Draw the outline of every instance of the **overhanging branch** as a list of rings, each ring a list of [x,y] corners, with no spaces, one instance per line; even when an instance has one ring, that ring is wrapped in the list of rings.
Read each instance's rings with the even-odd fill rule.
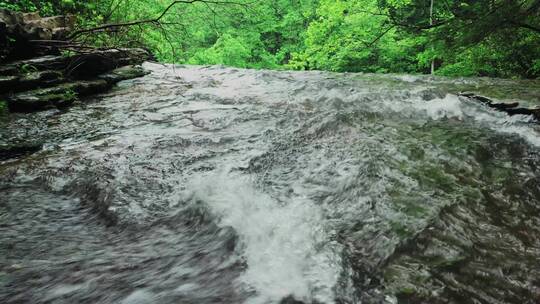
[[[537,33],[540,33],[540,28],[532,25],[520,22],[514,21],[509,22],[519,27],[528,29],[533,31]]]
[[[182,4],[193,4],[198,2],[207,4],[223,4],[244,5],[243,3],[228,1],[201,0],[200,0],[175,0],[168,5],[161,13],[157,18],[137,20],[127,22],[106,24],[100,26],[89,28],[79,30],[74,32],[67,37],[68,40],[72,40],[77,38],[84,34],[92,33],[107,30],[120,28],[125,27],[138,26],[144,24],[159,24],[160,22],[175,5]]]

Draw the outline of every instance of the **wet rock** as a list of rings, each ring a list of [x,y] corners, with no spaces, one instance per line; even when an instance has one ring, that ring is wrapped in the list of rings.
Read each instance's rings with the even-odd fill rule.
[[[54,107],[63,107],[71,104],[77,97],[103,92],[119,81],[142,76],[148,74],[140,67],[134,67],[152,58],[151,54],[143,49],[87,49],[73,54],[60,56],[58,43],[51,43],[51,39],[58,41],[62,41],[73,27],[76,19],[72,16],[58,16],[43,18],[36,13],[22,13],[0,9],[0,61],[8,60],[11,62],[0,65],[0,97],[8,102],[9,111],[22,112],[28,112],[37,111]]]
[[[19,77],[15,76],[0,76],[0,94],[8,92],[12,90],[16,85],[19,81]]]
[[[15,61],[0,68],[0,75],[12,76],[20,74],[24,74],[33,72],[50,70],[63,71],[67,77],[78,78],[86,78],[95,76],[114,69],[128,65],[137,65],[147,60],[151,59],[151,54],[142,49],[115,49],[113,50],[99,50],[82,54],[77,54],[69,56],[58,56],[50,55],[42,56],[30,59]]]
[[[37,14],[33,13],[31,20],[26,16],[22,19],[25,19],[25,28],[30,31],[33,29],[46,29],[48,33],[52,39],[61,39],[66,37],[60,33],[65,34],[65,31],[70,29],[74,27],[75,22],[75,18],[71,15],[61,16],[57,16],[42,18]]]
[[[36,13],[22,13],[4,9],[0,9],[0,50],[0,59],[7,59],[28,58],[40,54],[44,54],[58,51],[53,48],[43,48],[34,42],[37,40],[56,40],[64,38],[69,30],[74,27],[75,21],[74,16],[58,16],[42,18]]]
[[[77,54],[70,56],[58,56],[50,55],[12,62],[1,68],[0,69],[0,75],[14,75],[32,72],[50,70],[64,71],[66,76],[74,78],[85,78],[95,76],[120,67],[128,65],[137,65],[151,58],[150,54],[146,51],[142,49],[116,49],[112,50],[95,51],[82,54]]]
[[[150,59],[150,54],[146,51],[142,49],[115,49],[113,50],[108,50],[92,52],[87,54],[81,54],[70,57],[69,62],[66,68],[66,73],[68,77],[81,78],[92,77],[123,66],[140,64],[145,61]]]
[[[534,117],[536,119],[534,120],[540,121],[540,109],[538,108],[534,109],[524,108],[513,108],[511,109],[506,109],[503,111],[507,112],[510,116],[515,115],[530,115]]]
[[[83,96],[105,92],[111,88],[111,85],[104,80],[99,79],[95,80],[85,81],[80,81],[72,83],[67,84],[60,87],[67,90],[71,90],[78,94],[79,96]]]
[[[107,81],[100,79],[96,80],[86,81],[79,81],[71,83],[66,83],[50,88],[34,90],[22,93],[16,94],[7,98],[9,110],[12,112],[31,112],[43,110],[55,107],[65,107],[71,105],[79,96],[83,96],[100,93],[107,91],[112,86]]]
[[[61,56],[47,55],[29,59],[16,61],[8,64],[3,68],[0,71],[3,75],[12,75],[21,74],[32,72],[48,70],[62,70],[68,65],[69,61],[69,57]]]
[[[63,81],[63,76],[61,72],[57,71],[41,71],[37,72],[29,73],[18,79],[17,83],[13,84],[10,91],[14,92],[31,89],[43,87],[48,87],[52,85],[57,84]],[[0,93],[4,93],[1,90]]]
[[[106,81],[111,84],[113,84],[124,80],[131,79],[144,76],[150,73],[140,66],[135,66],[131,65],[116,69],[108,73],[103,74],[97,77]]]
[[[38,20],[41,18],[39,14],[40,13],[35,12],[31,12],[29,13],[24,13],[22,14],[22,18],[24,22],[30,22]]]
[[[63,107],[71,105],[76,99],[76,96],[72,95],[64,94],[34,94],[30,92],[28,93],[20,94],[15,96],[8,99],[8,107],[11,112],[16,112],[27,113],[44,110],[56,107]]]
[[[18,157],[34,153],[42,149],[43,143],[41,142],[19,142],[21,143],[0,144],[0,161]]]
[[[501,110],[505,110],[515,108],[519,106],[519,103],[517,102],[513,102],[515,103],[498,103],[492,104],[493,107]]]
[[[32,59],[14,62],[4,69],[4,73],[11,73],[15,75],[0,77],[0,94],[13,94],[6,98],[10,111],[15,112],[30,112],[43,110],[53,107],[64,107],[73,103],[78,96],[83,96],[105,92],[114,84],[122,80],[143,76],[147,74],[142,67],[130,65],[125,67],[116,68],[127,63],[138,63],[150,58],[145,50],[136,49],[132,50],[113,50],[101,51],[90,54],[80,54],[69,57],[59,56],[44,56]],[[86,80],[73,80],[82,78]]]

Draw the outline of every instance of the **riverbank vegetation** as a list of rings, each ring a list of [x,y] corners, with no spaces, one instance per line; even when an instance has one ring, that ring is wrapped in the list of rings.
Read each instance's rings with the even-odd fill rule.
[[[0,7],[22,11],[39,11],[41,15],[76,14],[80,29],[90,29],[77,32],[70,38],[86,44],[106,46],[138,46],[150,49],[160,61],[195,64],[222,64],[239,67],[283,69],[318,69],[342,72],[425,73],[453,76],[479,76],[533,78],[540,78],[540,0],[277,0],[273,1],[253,0],[178,1],[166,0],[0,0]]]

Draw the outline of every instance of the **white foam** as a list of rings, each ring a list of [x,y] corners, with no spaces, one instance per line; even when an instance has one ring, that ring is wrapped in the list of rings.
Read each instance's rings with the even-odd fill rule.
[[[463,120],[465,116],[477,122],[484,124],[492,130],[497,132],[519,136],[524,139],[529,143],[540,148],[540,137],[537,131],[531,123],[532,117],[521,115],[510,116],[506,113],[497,111],[488,107],[471,102],[469,103],[461,101],[457,95],[448,94],[443,99],[436,99],[429,101],[417,100],[413,100],[412,106],[415,110],[424,112],[430,119],[437,120],[445,118],[451,118]],[[401,111],[405,111],[407,107],[404,103],[399,106],[393,106]]]
[[[532,121],[532,117],[523,115],[509,116],[505,113],[492,110],[488,112],[477,111],[473,116],[476,121],[487,124],[492,130],[507,134],[517,135],[525,140],[530,144],[536,147],[540,147],[540,135],[534,127],[535,126]]]
[[[442,99],[434,99],[429,101],[414,103],[416,109],[424,111],[431,119],[438,120],[444,118],[455,118],[460,120],[463,119],[463,112],[461,106],[461,102],[457,96],[448,94]]]
[[[325,303],[334,303],[333,288],[336,284],[340,271],[341,263],[336,251],[337,244],[326,244],[328,236],[324,229],[320,209],[308,200],[303,199],[280,203],[268,195],[255,189],[247,178],[226,173],[192,183],[195,191],[190,194],[195,200],[204,201],[217,216],[221,217],[220,226],[232,226],[239,236],[243,246],[241,253],[247,261],[247,269],[239,281],[239,285],[254,289],[256,294],[248,303],[275,303],[290,295],[299,300],[310,301],[315,300]]]
[[[525,115],[518,115],[510,116],[506,113],[472,102],[461,102],[457,96],[449,94],[442,102],[448,102],[448,99],[451,98],[457,101],[456,105],[462,109],[461,111],[466,113],[475,121],[487,125],[491,130],[506,134],[516,135],[526,140],[530,144],[537,147],[540,147],[540,137],[535,125],[532,121],[533,117]]]

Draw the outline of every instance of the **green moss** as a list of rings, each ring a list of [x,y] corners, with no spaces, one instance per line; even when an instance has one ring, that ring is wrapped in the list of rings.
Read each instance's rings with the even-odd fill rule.
[[[71,90],[68,90],[63,93],[53,94],[43,95],[45,96],[39,97],[42,99],[53,104],[58,107],[63,107],[71,105],[72,103],[78,99],[77,93]]]
[[[78,94],[73,90],[72,89],[68,89],[61,95],[63,95],[63,99],[70,100],[76,100],[78,98]]]
[[[405,286],[399,290],[399,294],[404,295],[412,295],[416,293],[416,288],[413,286]]]
[[[34,66],[30,64],[23,64],[20,68],[20,74],[25,75],[27,75],[38,71],[38,69]]]
[[[0,116],[5,116],[8,112],[8,106],[6,101],[2,100],[0,100]]]
[[[74,56],[76,53],[73,51],[68,50],[65,50],[61,51],[61,56],[67,58]]]

